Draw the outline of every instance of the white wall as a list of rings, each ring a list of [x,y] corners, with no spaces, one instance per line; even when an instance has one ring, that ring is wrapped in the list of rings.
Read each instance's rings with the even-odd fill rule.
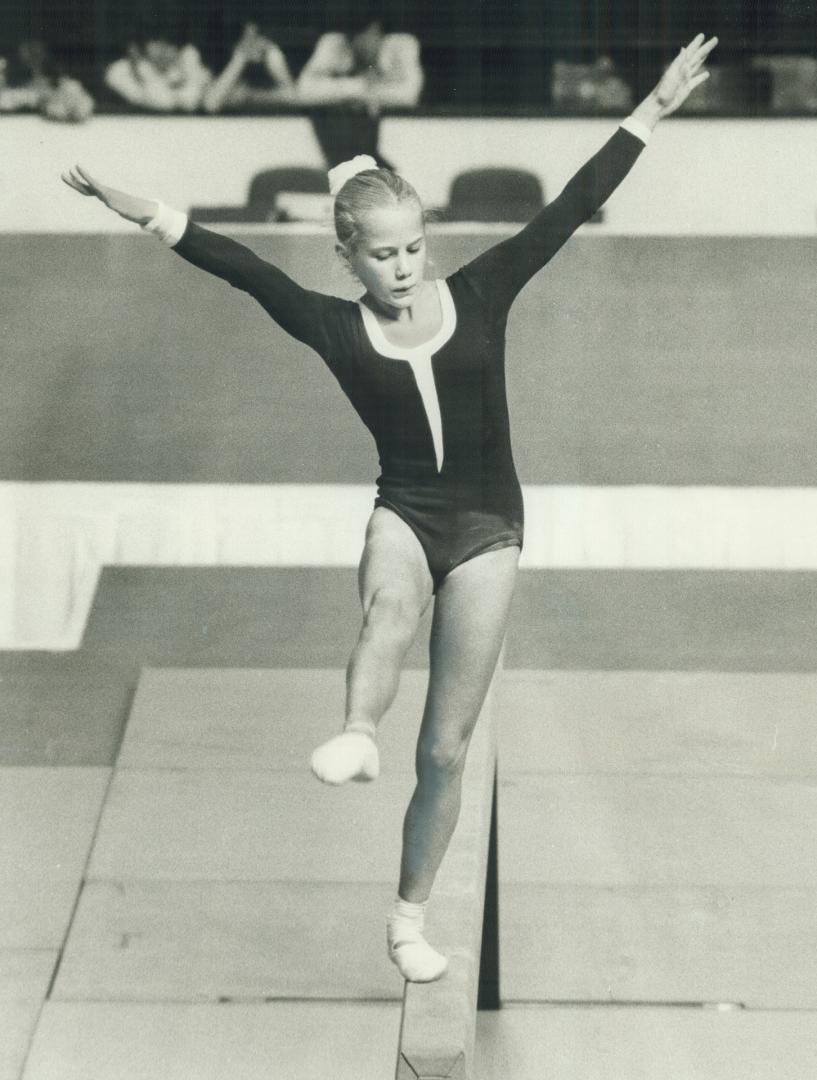
[[[243,203],[251,176],[262,168],[295,163],[320,166],[320,154],[307,120],[302,117],[246,118],[97,117],[82,127],[49,124],[35,117],[3,117],[0,157],[0,231],[112,231],[131,228],[97,206],[74,195],[58,181],[61,170],[78,161],[107,181],[179,206]],[[813,235],[817,221],[817,120],[673,120],[662,123],[632,176],[609,203],[606,225],[593,231],[629,234],[760,234]],[[586,120],[409,118],[392,117],[382,122],[382,151],[414,182],[429,205],[444,205],[453,175],[467,167],[500,162],[537,171],[551,197],[615,127],[612,121]]]

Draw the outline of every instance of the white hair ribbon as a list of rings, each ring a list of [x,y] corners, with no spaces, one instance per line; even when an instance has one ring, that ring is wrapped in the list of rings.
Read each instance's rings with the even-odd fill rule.
[[[362,171],[379,168],[374,158],[369,155],[357,155],[352,159],[342,162],[329,170],[328,175],[330,194],[337,195],[346,182]]]

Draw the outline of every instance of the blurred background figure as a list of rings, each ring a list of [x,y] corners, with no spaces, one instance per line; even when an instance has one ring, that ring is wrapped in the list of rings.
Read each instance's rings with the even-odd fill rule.
[[[125,56],[108,65],[104,74],[105,83],[118,97],[137,108],[160,112],[184,111],[193,112],[199,109],[205,91],[212,81],[212,74],[204,64],[198,49],[191,43],[179,45],[162,36],[153,37],[148,36],[129,42]]]
[[[219,75],[206,88],[202,100],[204,111],[215,113],[225,110],[259,109],[295,104],[295,85],[284,53],[274,41],[260,32],[256,24],[248,23],[236,44],[228,62]]]
[[[20,43],[13,61],[0,57],[0,112],[37,111],[47,118],[55,121],[81,122],[89,118],[94,110],[94,100],[79,81],[59,69],[52,59],[48,46],[40,40],[27,40]]]
[[[419,102],[424,80],[418,39],[412,33],[387,33],[382,14],[375,9],[365,9],[344,19],[339,30],[321,35],[298,79],[297,87],[300,104],[313,110],[311,116],[314,130],[327,165],[331,167],[358,154],[370,154],[382,166],[391,167],[379,152],[379,115],[383,108],[414,108]]]
[[[46,74],[47,58],[47,50],[45,44],[34,40],[21,42],[11,63],[5,58],[0,59],[0,110],[11,111],[38,110],[45,95],[49,92],[51,81]]]
[[[755,56],[753,63],[755,70],[766,73],[769,78],[769,106],[772,113],[787,115],[812,114],[817,112],[817,58],[813,55],[790,55]]]
[[[624,112],[634,105],[634,96],[631,88],[617,71],[610,56],[601,56],[592,63],[577,63],[564,60],[556,60],[553,66],[551,100],[553,105],[566,111],[589,112]]]

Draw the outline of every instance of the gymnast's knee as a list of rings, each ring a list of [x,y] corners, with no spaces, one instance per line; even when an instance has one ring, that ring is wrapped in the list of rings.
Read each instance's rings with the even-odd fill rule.
[[[460,779],[463,774],[469,742],[469,738],[460,736],[448,737],[438,736],[425,740],[421,738],[418,744],[416,758],[417,777],[419,781],[450,781]]]

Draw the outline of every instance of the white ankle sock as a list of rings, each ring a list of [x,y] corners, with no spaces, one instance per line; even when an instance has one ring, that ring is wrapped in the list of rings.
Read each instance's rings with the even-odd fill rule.
[[[416,903],[403,900],[398,895],[391,913],[387,917],[387,940],[389,957],[406,980],[413,982],[429,982],[441,978],[448,966],[448,959],[431,947],[423,936],[426,902]]]
[[[379,774],[379,754],[372,735],[363,730],[354,726],[324,743],[313,752],[311,760],[311,767],[314,774],[325,783],[339,785],[351,780],[366,781],[376,779]]]
[[[415,921],[418,925],[421,932],[424,928],[425,913],[427,906],[427,901],[419,902],[413,902],[404,900],[398,894],[395,899],[391,914],[397,916]]]
[[[348,720],[344,725],[344,732],[352,731],[356,731],[364,733],[375,739],[377,729],[374,723],[364,718],[360,718],[355,720]]]

